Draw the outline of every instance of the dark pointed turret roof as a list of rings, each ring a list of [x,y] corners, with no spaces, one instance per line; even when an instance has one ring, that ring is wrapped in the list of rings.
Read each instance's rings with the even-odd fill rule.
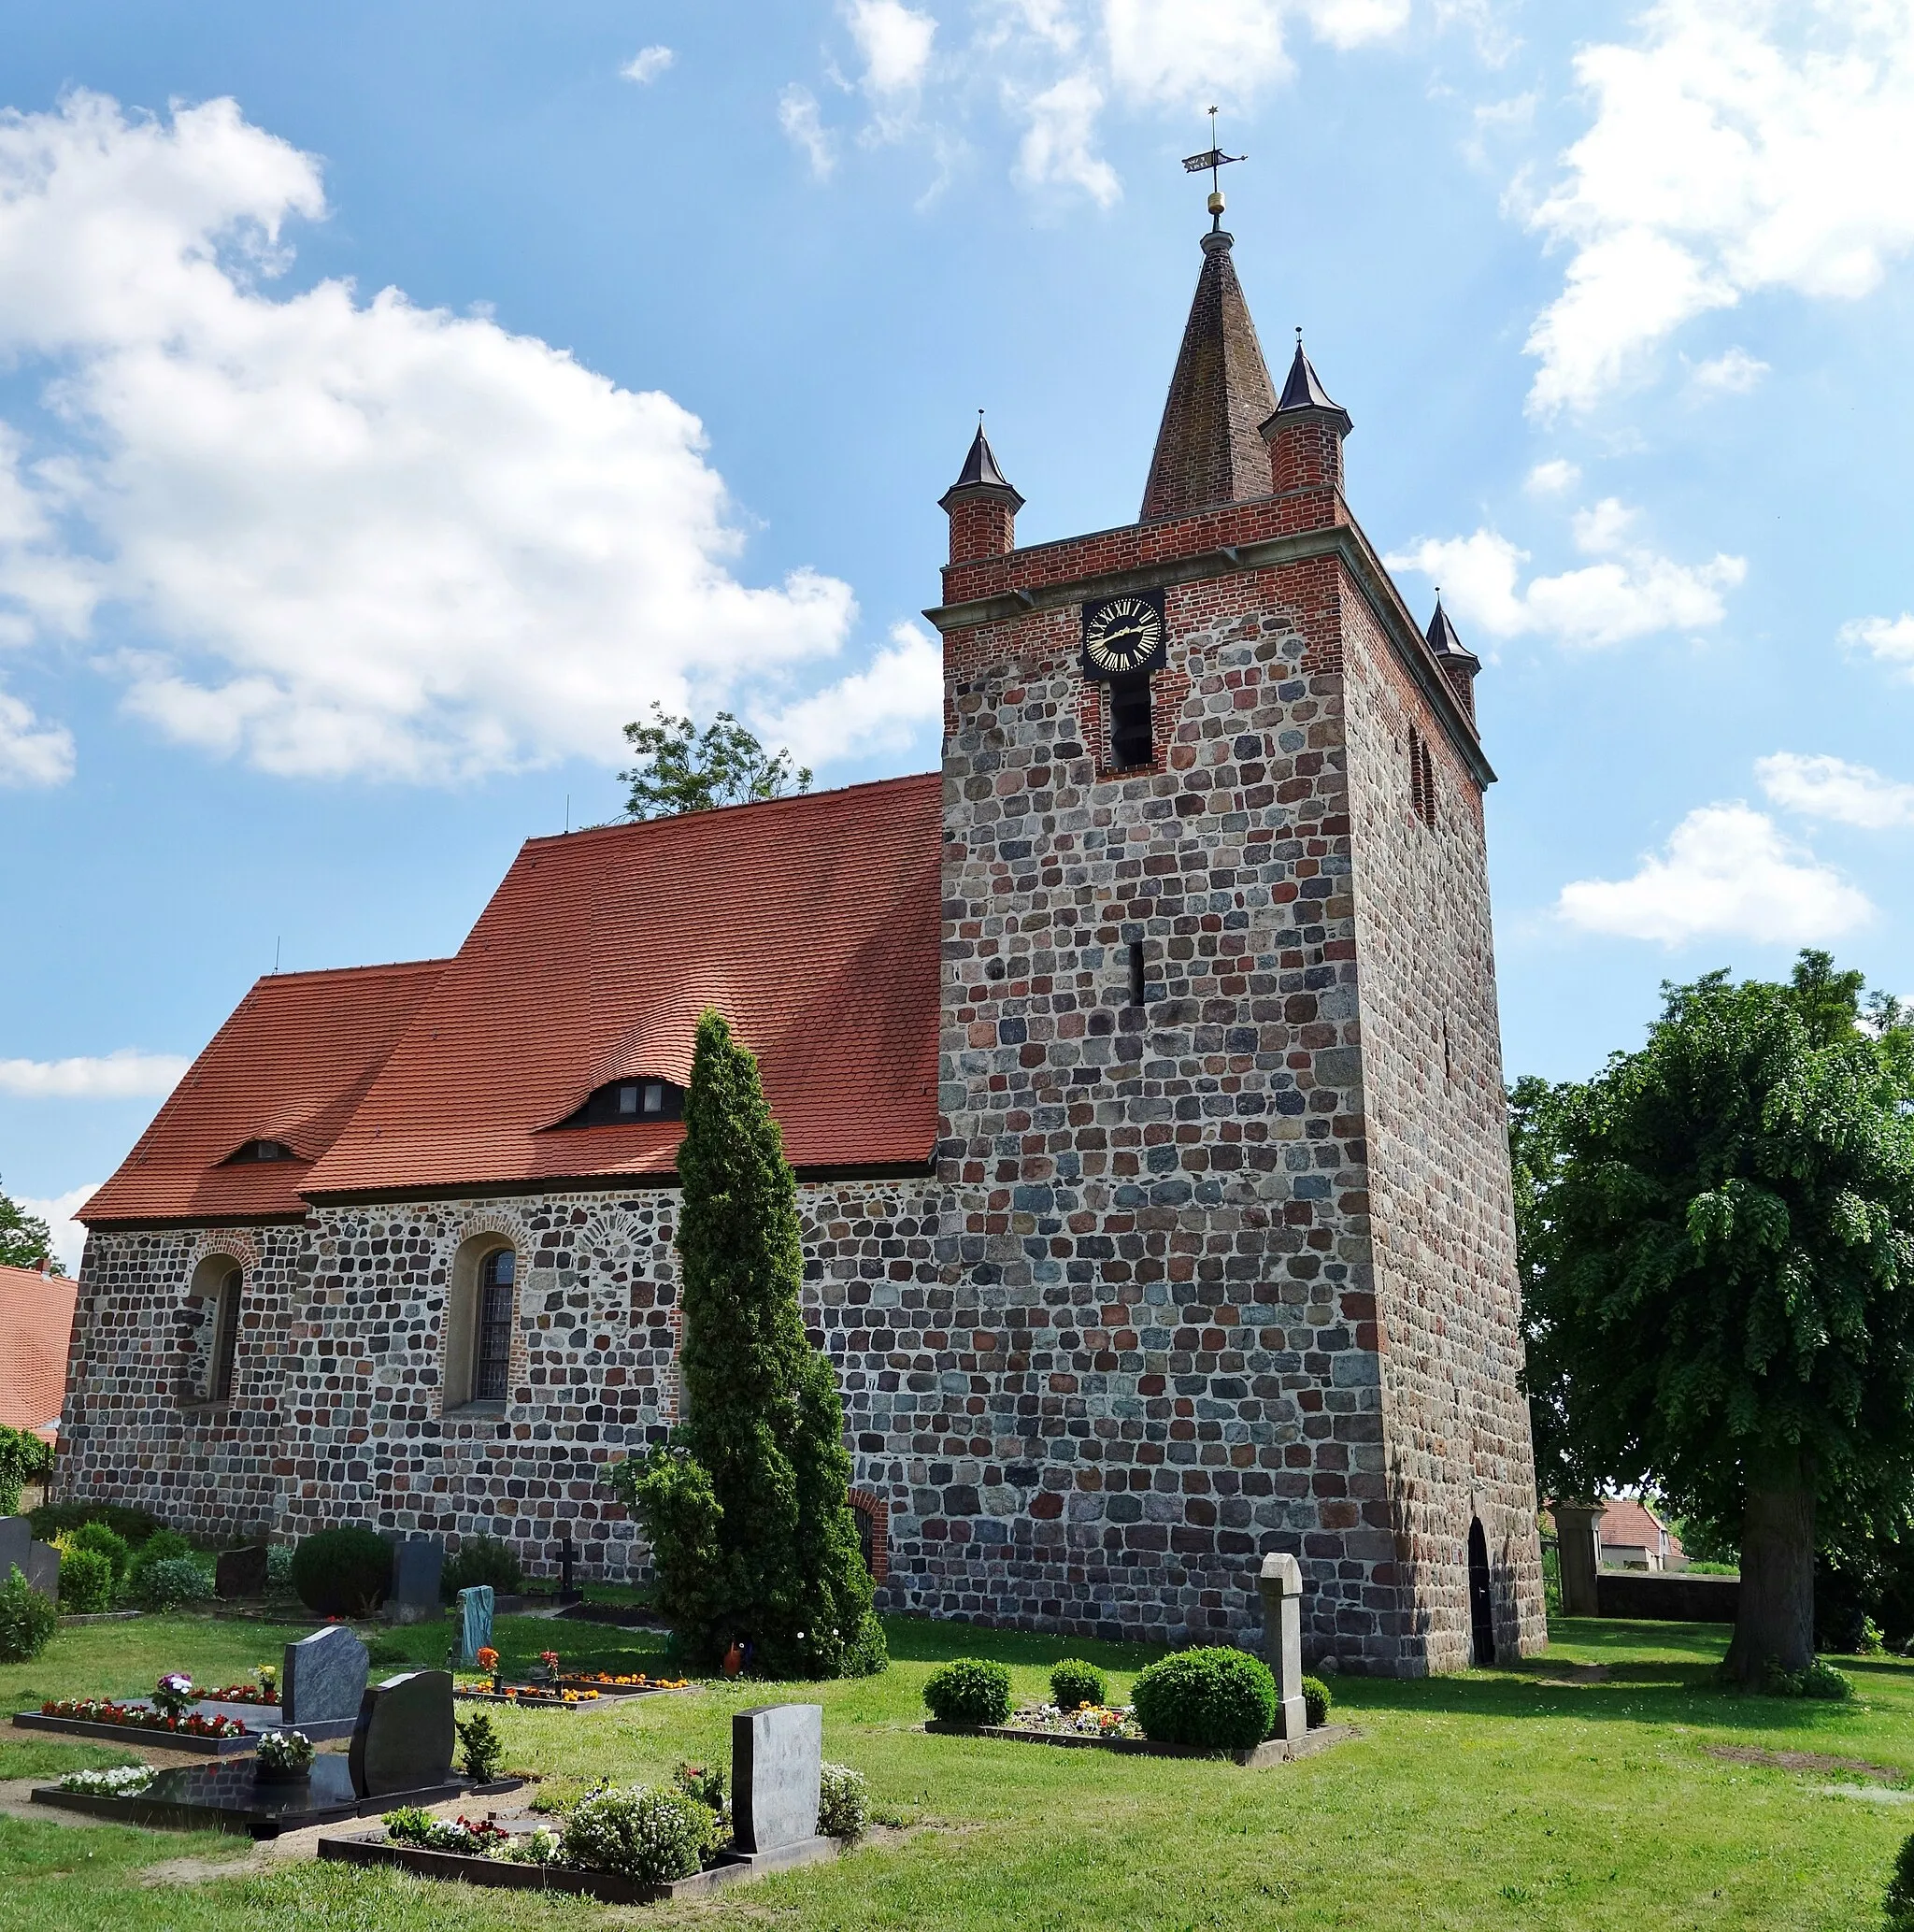
[[[1274,413],[1278,415],[1309,410],[1321,410],[1339,419],[1343,433],[1349,434],[1353,425],[1346,410],[1327,394],[1306,351],[1298,330],[1295,351],[1280,399]]]
[[[1475,662],[1474,656],[1463,644],[1444,608],[1438,592],[1436,608],[1426,632],[1426,639],[1436,655],[1467,658]]]
[[[958,479],[940,500],[940,507],[949,508],[952,498],[963,493],[987,490],[1005,493],[1014,500],[1014,508],[1021,508],[1023,500],[1000,471],[979,417],[979,422]]]
[[[1219,230],[1202,237],[1205,257],[1170,387],[1140,512],[1143,522],[1186,514],[1222,504],[1252,500],[1270,494],[1270,463],[1259,428],[1276,408],[1275,391],[1231,256],[1232,236]]]

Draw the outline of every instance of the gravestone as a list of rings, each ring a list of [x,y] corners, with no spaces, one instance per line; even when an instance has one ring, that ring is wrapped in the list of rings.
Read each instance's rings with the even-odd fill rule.
[[[385,1608],[386,1618],[398,1624],[412,1624],[436,1617],[440,1611],[439,1592],[444,1557],[443,1546],[434,1538],[412,1536],[394,1545],[392,1581]]]
[[[33,1536],[30,1522],[23,1516],[0,1518],[0,1585],[8,1581],[12,1568],[19,1567],[23,1577],[28,1574]]]
[[[1565,1616],[1594,1616],[1601,1613],[1598,1603],[1599,1549],[1598,1524],[1604,1512],[1603,1506],[1557,1502],[1551,1507],[1557,1531],[1562,1611]]]
[[[1256,1581],[1264,1613],[1264,1658],[1276,1681],[1277,1699],[1275,1736],[1288,1740],[1301,1739],[1307,1731],[1307,1708],[1301,1690],[1302,1667],[1300,1617],[1302,1580],[1298,1559],[1284,1553],[1271,1553],[1264,1557]]]
[[[821,1705],[787,1704],[750,1708],[733,1716],[732,1801],[736,1848],[742,1853],[770,1853],[817,1838],[821,1789]]]
[[[284,1648],[280,1689],[283,1722],[288,1726],[354,1720],[361,1712],[368,1674],[368,1655],[364,1644],[345,1625],[330,1625]]]
[[[24,1574],[30,1586],[50,1601],[57,1602],[61,1554],[52,1545],[30,1540]]]
[[[366,1689],[348,1756],[354,1789],[367,1798],[441,1786],[448,1782],[456,1741],[452,1674],[439,1669],[401,1674]]]
[[[461,1660],[465,1665],[476,1666],[479,1649],[492,1647],[494,1593],[491,1585],[466,1587],[458,1594],[461,1631]]]
[[[264,1596],[267,1585],[267,1550],[263,1544],[221,1553],[217,1558],[215,1571],[215,1591],[219,1598],[229,1600]]]

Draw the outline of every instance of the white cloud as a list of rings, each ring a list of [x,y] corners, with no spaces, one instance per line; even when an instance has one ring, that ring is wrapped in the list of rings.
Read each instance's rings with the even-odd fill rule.
[[[1756,774],[1767,796],[1777,805],[1807,816],[1877,830],[1914,824],[1914,784],[1890,780],[1871,768],[1830,756],[1778,752],[1757,761]]]
[[[899,0],[850,0],[844,9],[851,35],[864,64],[863,85],[873,96],[886,97],[916,91],[921,85],[929,66],[937,22],[932,17],[901,5]]]
[[[79,93],[51,113],[0,116],[0,356],[31,362],[50,376],[49,455],[25,463],[18,422],[0,465],[0,611],[35,635],[85,635],[95,600],[130,610],[147,647],[117,660],[132,710],[175,737],[284,773],[445,780],[576,754],[610,759],[621,723],[657,699],[675,711],[725,702],[736,687],[798,673],[841,650],[856,611],[849,586],[805,569],[759,588],[734,575],[743,539],[697,419],[664,394],[626,392],[536,338],[510,334],[489,319],[419,308],[392,288],[364,302],[338,280],[275,300],[269,285],[290,262],[287,224],[326,212],[315,160],[247,122],[230,100],[178,110],[170,121],[129,119],[107,98]]]
[[[49,1226],[52,1247],[68,1277],[79,1277],[87,1230],[73,1218],[103,1183],[83,1184],[55,1197],[40,1199],[15,1196],[16,1205]]]
[[[809,89],[793,82],[780,93],[778,107],[780,127],[795,148],[805,156],[814,179],[828,180],[836,165],[836,140],[822,123],[818,102]]]
[[[1705,361],[1693,367],[1689,379],[1689,390],[1700,398],[1750,394],[1770,372],[1770,365],[1755,357],[1737,345],[1716,357]]]
[[[45,1062],[27,1059],[0,1059],[0,1091],[19,1098],[115,1099],[165,1096],[191,1065],[183,1056],[148,1053],[135,1049],[121,1049],[104,1056],[72,1058]]]
[[[1188,0],[1105,0],[1103,14],[1110,81],[1115,97],[1128,104],[1153,102],[1198,107],[1215,99],[1239,105],[1293,72],[1283,37],[1284,8],[1279,0],[1207,0],[1207,4],[1191,5]]]
[[[1423,538],[1385,559],[1391,569],[1414,569],[1440,586],[1446,603],[1459,625],[1502,639],[1531,634],[1548,635],[1569,646],[1606,647],[1665,630],[1712,628],[1726,616],[1721,594],[1744,580],[1745,560],[1723,554],[1696,566],[1680,564],[1629,537],[1636,512],[1611,497],[1576,514],[1571,524],[1578,550],[1600,561],[1557,575],[1519,580],[1529,553],[1486,526],[1464,537]]]
[[[1530,493],[1540,495],[1556,495],[1564,494],[1580,481],[1581,474],[1579,466],[1567,459],[1554,458],[1539,462],[1531,468],[1525,479],[1525,486]]]
[[[1865,896],[1805,848],[1783,836],[1769,818],[1740,802],[1712,804],[1691,812],[1673,832],[1664,853],[1644,855],[1638,870],[1629,879],[1578,880],[1563,887],[1555,910],[1564,922],[1583,931],[1661,942],[1672,948],[1711,936],[1741,937],[1764,943],[1803,945],[1833,940],[1871,920],[1875,910]]]
[[[641,85],[649,85],[671,67],[675,60],[674,50],[670,47],[660,44],[646,47],[619,70],[622,77]]]
[[[788,747],[800,764],[819,765],[855,751],[904,749],[919,734],[934,727],[941,721],[943,694],[941,645],[910,623],[893,625],[891,643],[864,672],[854,674],[776,714],[752,719],[764,743]]]
[[[1121,197],[1121,185],[1113,167],[1094,151],[1095,125],[1104,99],[1102,89],[1087,73],[1068,76],[1027,103],[1028,126],[1020,150],[1017,176],[1027,187],[1057,185],[1079,189],[1101,207],[1109,207]]]
[[[41,724],[29,706],[0,690],[0,787],[18,788],[58,785],[71,778],[75,766],[75,749],[71,733],[63,726]]]
[[[1586,410],[1647,367],[1655,348],[1691,319],[1757,291],[1784,288],[1813,298],[1857,298],[1878,284],[1887,262],[1914,242],[1914,0],[1821,0],[1811,7],[1772,0],[1663,0],[1641,15],[1635,41],[1587,46],[1576,57],[1577,77],[1593,107],[1591,127],[1564,154],[1565,177],[1529,214],[1530,225],[1572,251],[1562,293],[1536,320],[1526,347],[1540,362],[1529,399],[1537,414]]]
[[[1843,624],[1838,634],[1839,641],[1850,649],[1865,649],[1879,662],[1914,680],[1914,615],[1905,613],[1894,619],[1876,616],[1854,620]]]

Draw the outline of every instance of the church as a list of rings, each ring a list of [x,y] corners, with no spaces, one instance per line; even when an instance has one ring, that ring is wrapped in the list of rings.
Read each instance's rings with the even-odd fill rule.
[[[137,1505],[187,1530],[290,1540],[329,1524],[511,1541],[536,1575],[571,1540],[587,1578],[642,1577],[646,1552],[605,1482],[607,1466],[660,1438],[678,1414],[675,1154],[697,1014],[714,1005],[755,1052],[800,1185],[807,1322],[842,1387],[859,1515],[882,1610],[1119,1639],[1256,1643],[1260,1556],[1296,1555],[1311,1666],[1412,1676],[1539,1649],[1545,1625],[1504,1105],[1473,658],[1442,611],[1415,620],[1346,503],[1343,447],[1352,426],[1298,343],[1278,394],[1235,270],[1220,195],[1136,522],[1020,549],[1021,502],[980,429],[944,496],[942,769],[933,774],[528,841],[454,958],[260,980],[89,1205],[55,1493]]]

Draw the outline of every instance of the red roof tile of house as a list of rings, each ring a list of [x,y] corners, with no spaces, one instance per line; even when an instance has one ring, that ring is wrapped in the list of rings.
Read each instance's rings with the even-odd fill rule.
[[[1614,1547],[1638,1547],[1653,1552],[1662,1550],[1662,1538],[1666,1536],[1670,1552],[1681,1554],[1680,1541],[1666,1529],[1653,1510],[1635,1499],[1611,1496],[1604,1498],[1604,1510],[1596,1527],[1602,1544]]]
[[[24,1268],[0,1266],[0,1425],[33,1431],[51,1440],[63,1408],[77,1286],[73,1281]]]
[[[676,1123],[559,1126],[598,1086],[639,1075],[685,1083],[699,1011],[715,1005],[754,1052],[792,1163],[801,1170],[927,1166],[936,1142],[939,1008],[941,778],[933,774],[527,842],[456,958],[446,966],[337,1140],[301,1182],[308,1196],[352,1196],[672,1172],[681,1127]]]
[[[363,1097],[394,1043],[446,966],[442,960],[379,966],[271,976],[258,980],[173,1092],[121,1167],[87,1202],[78,1217],[90,1225],[123,1222],[282,1218],[305,1214],[301,1187],[311,1167],[328,1150]],[[292,1150],[292,1159],[235,1161],[232,1157],[250,1142],[274,1140]]]

